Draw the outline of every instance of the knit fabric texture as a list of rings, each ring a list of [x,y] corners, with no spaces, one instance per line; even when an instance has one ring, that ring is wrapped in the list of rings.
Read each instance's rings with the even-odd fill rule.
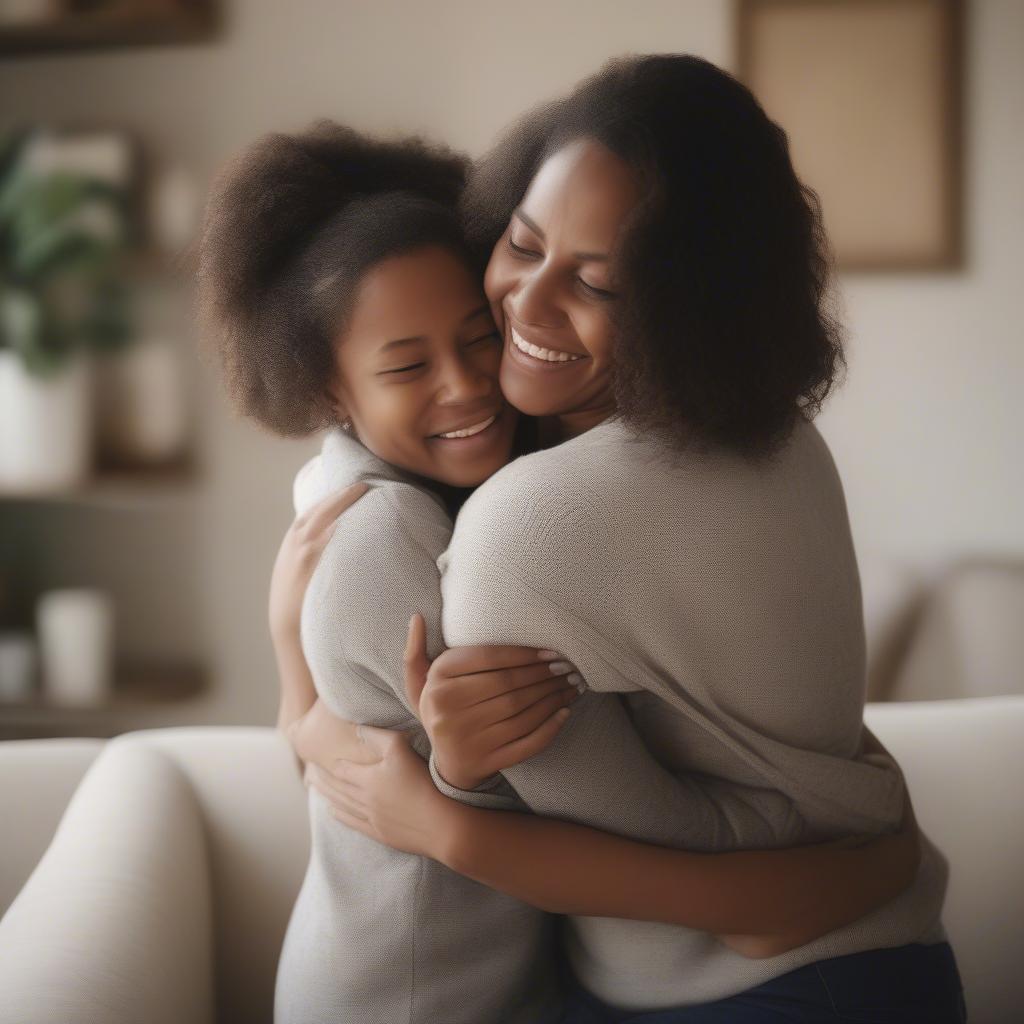
[[[278,969],[275,996],[275,1024],[484,1024],[544,1024],[558,1020],[562,1006],[553,964],[555,918],[453,872],[437,862],[383,846],[332,818],[326,800],[310,791],[311,857],[287,930]],[[307,589],[301,619],[302,642],[318,694],[331,711],[350,720],[380,727],[411,730],[414,749],[426,758],[430,745],[408,705],[403,683],[402,655],[409,618],[417,610],[426,616],[430,655],[440,652],[440,584],[436,560],[448,543],[452,525],[441,501],[374,456],[339,429],[326,434],[320,455],[299,472],[294,492],[297,513],[355,481],[366,481],[372,489],[346,512],[333,533]]]
[[[890,758],[864,754],[865,645],[859,580],[842,486],[828,448],[813,424],[802,419],[785,445],[771,457],[754,461],[720,450],[680,451],[634,431],[616,417],[562,445],[518,459],[476,489],[459,514],[451,544],[442,559],[443,635],[448,646],[513,643],[557,650],[580,669],[591,692],[573,704],[569,720],[548,749],[503,773],[521,801],[535,811],[646,841],[700,851],[777,847],[853,834],[880,834],[898,828],[906,802],[902,774]],[[672,925],[591,917],[568,919],[569,962],[585,987],[608,1003],[628,1010],[701,1003],[734,994],[817,959],[873,948],[944,940],[940,918],[948,864],[927,840],[917,879],[902,895],[861,920],[780,957],[748,961],[707,934]],[[508,798],[447,787],[434,767],[435,784],[452,797],[485,806],[515,806]],[[676,787],[640,768],[652,754]]]
[[[374,486],[342,519],[314,576],[303,610],[303,641],[318,690],[333,711],[357,722],[412,729],[415,749],[428,757],[428,744],[403,695],[401,656],[409,615],[424,613],[432,655],[445,644],[519,643],[557,650],[581,669],[589,688],[548,750],[503,772],[505,782],[468,793],[448,786],[430,761],[436,786],[451,797],[494,809],[532,810],[641,840],[702,851],[771,847],[896,828],[904,808],[902,776],[891,760],[863,755],[864,644],[859,585],[842,488],[826,446],[813,426],[802,422],[782,452],[756,463],[723,453],[676,452],[613,419],[564,445],[517,460],[480,486],[461,511],[453,538],[441,503],[338,430],[328,433],[321,456],[303,468],[296,482],[297,509],[360,478]],[[277,1001],[296,1021],[358,1011],[366,1020],[543,1021],[557,1010],[551,917],[424,860],[383,848],[333,820],[316,794],[310,796],[314,854],[286,938]],[[708,934],[670,925],[587,917],[569,918],[566,939],[573,969],[586,988],[610,1004],[632,1010],[691,1004],[728,996],[814,960],[874,947],[940,941],[946,864],[927,842],[919,877],[906,893],[858,923],[781,957],[754,961],[735,955]]]

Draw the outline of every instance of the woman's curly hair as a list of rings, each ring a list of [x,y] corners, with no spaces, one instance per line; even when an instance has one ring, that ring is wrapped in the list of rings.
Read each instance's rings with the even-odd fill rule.
[[[243,152],[220,173],[208,199],[199,244],[199,315],[204,347],[219,354],[229,395],[236,408],[282,436],[303,435],[329,425],[335,417],[325,390],[335,371],[334,346],[350,312],[360,280],[369,268],[386,258],[435,244],[450,249],[476,270],[455,210],[469,169],[467,158],[414,137],[395,141],[379,141],[329,121],[319,121],[301,134],[269,134]]]
[[[632,165],[643,194],[622,235],[614,308],[617,405],[627,420],[643,429],[666,432],[677,446],[715,444],[749,455],[765,454],[786,437],[799,416],[814,417],[843,370],[842,329],[827,307],[831,261],[816,194],[798,180],[790,160],[786,135],[766,114],[747,88],[709,62],[689,55],[650,55],[614,59],[565,98],[536,108],[509,129],[473,170],[460,204],[467,236],[478,256],[489,255],[542,163],[565,144],[584,137],[597,140]]]

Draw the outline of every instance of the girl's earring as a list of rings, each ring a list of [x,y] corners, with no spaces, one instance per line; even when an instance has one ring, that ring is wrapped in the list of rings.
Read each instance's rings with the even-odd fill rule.
[[[342,429],[347,432],[351,432],[352,426],[352,422],[350,418],[347,418],[340,423]]]

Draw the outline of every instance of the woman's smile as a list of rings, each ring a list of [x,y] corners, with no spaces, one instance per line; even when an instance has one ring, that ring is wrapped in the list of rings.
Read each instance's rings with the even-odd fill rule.
[[[529,335],[520,327],[515,326],[508,312],[504,310],[505,340],[505,355],[526,369],[538,372],[566,371],[582,363],[591,361],[587,355],[569,351],[544,339],[544,345],[535,334]]]

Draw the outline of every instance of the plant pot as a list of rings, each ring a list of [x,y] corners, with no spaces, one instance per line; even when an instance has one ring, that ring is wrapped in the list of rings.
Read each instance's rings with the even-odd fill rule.
[[[92,444],[91,365],[88,357],[77,353],[56,375],[39,377],[29,373],[16,353],[0,350],[0,491],[19,492],[41,492],[58,491],[78,485],[87,477],[91,468]]]

